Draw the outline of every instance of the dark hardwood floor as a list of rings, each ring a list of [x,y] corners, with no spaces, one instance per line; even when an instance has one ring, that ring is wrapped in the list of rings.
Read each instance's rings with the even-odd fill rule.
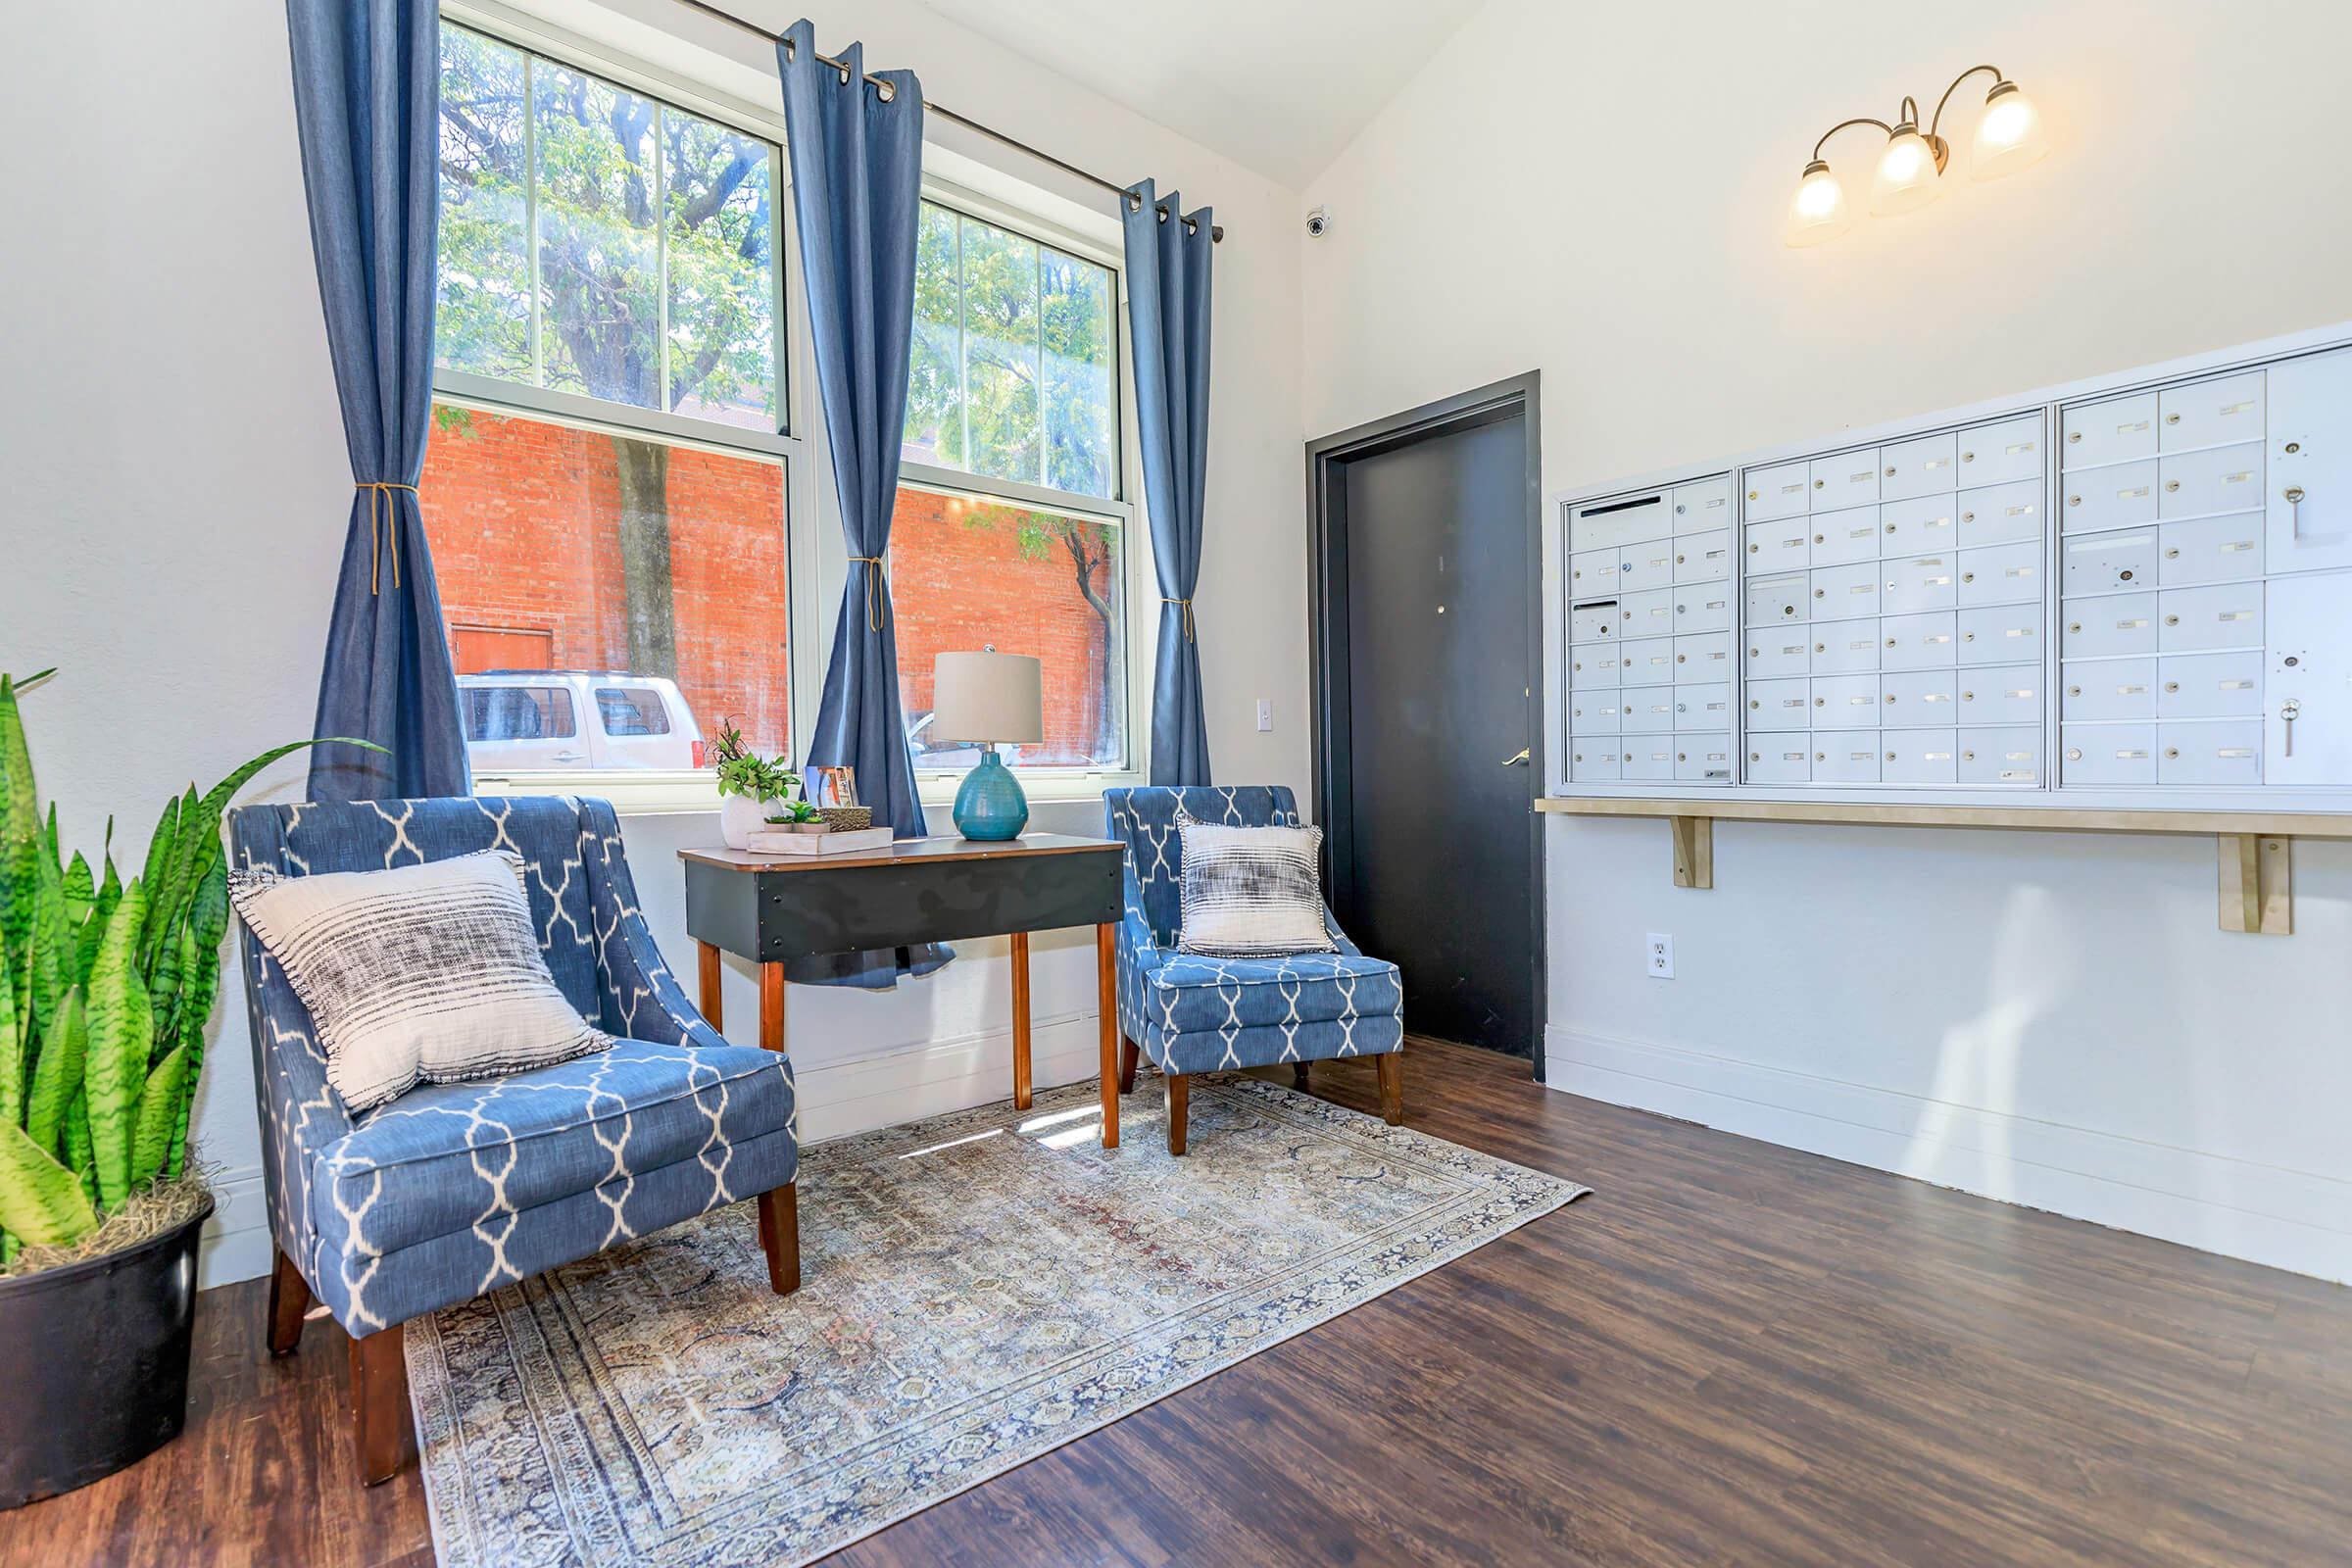
[[[2352,1291],[1540,1089],[1520,1061],[1416,1041],[1405,1060],[1407,1124],[1592,1185],[1595,1194],[1334,1321],[853,1546],[832,1560],[846,1565],[1462,1563],[1785,1564],[2341,1564],[2352,1560]],[[202,1298],[190,1430],[130,1473],[0,1519],[0,1562],[425,1564],[432,1554],[415,1471],[371,1492],[357,1485],[347,1437],[345,1344],[331,1324],[314,1323],[297,1357],[275,1364],[265,1354],[263,1281]],[[1317,1066],[1316,1091],[1367,1111],[1378,1105],[1370,1065]]]

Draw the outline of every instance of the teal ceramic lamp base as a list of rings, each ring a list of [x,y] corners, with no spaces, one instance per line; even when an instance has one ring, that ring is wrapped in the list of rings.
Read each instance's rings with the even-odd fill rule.
[[[1030,815],[1024,794],[1014,774],[1002,761],[993,746],[985,747],[980,763],[962,780],[953,805],[953,818],[964,840],[999,843],[1019,837]]]

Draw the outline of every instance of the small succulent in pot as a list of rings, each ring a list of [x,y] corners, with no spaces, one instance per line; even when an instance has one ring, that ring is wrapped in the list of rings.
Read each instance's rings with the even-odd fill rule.
[[[822,833],[831,831],[831,824],[820,809],[808,801],[802,800],[783,803],[763,818],[767,826],[800,833]]]

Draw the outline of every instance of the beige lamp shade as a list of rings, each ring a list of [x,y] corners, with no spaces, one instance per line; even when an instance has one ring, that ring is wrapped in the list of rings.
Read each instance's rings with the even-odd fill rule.
[[[1042,663],[1037,658],[987,652],[941,653],[935,658],[934,713],[929,738],[935,741],[1027,744],[1042,743]]]

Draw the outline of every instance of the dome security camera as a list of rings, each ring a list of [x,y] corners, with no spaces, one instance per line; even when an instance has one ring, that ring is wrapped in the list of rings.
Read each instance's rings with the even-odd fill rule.
[[[1331,220],[1327,207],[1317,206],[1307,214],[1305,221],[1306,232],[1310,238],[1323,238],[1329,231],[1331,224]]]

